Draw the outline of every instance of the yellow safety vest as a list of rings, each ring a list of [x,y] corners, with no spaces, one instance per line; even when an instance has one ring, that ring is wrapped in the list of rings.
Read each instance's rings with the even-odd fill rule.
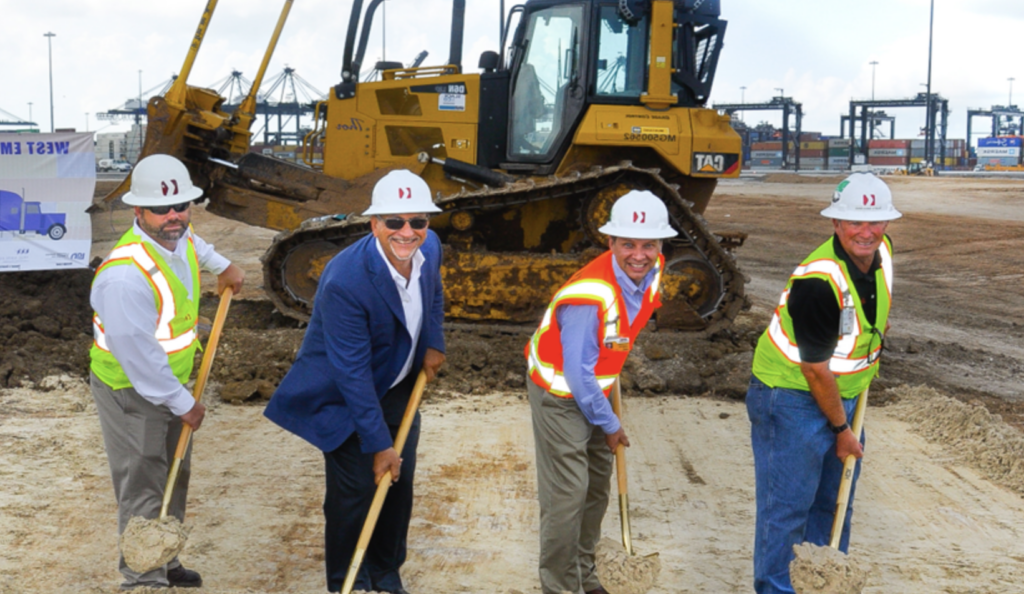
[[[97,270],[94,280],[111,266],[133,265],[145,276],[153,291],[158,317],[155,333],[155,337],[167,355],[172,372],[182,384],[187,383],[193,369],[195,350],[200,347],[196,332],[199,304],[199,265],[189,227],[186,257],[192,272],[193,298],[189,298],[187,289],[174,273],[155,247],[142,239],[133,228],[124,234],[105,261]],[[94,342],[90,351],[91,369],[98,378],[115,390],[130,387],[131,383],[120,364],[108,348],[102,321],[95,311],[93,318]]]
[[[875,275],[878,291],[875,325],[869,323],[845,262],[836,255],[831,237],[807,257],[793,272],[782,295],[769,326],[759,340],[753,360],[753,374],[768,386],[809,391],[809,386],[800,368],[801,359],[794,338],[792,319],[788,312],[788,299],[794,280],[817,278],[830,282],[840,307],[855,307],[856,317],[851,333],[840,336],[829,363],[829,368],[835,376],[841,396],[846,399],[854,398],[864,390],[878,373],[878,358],[881,352],[883,335],[890,309],[892,289],[892,245],[886,237],[879,248],[881,264]]]

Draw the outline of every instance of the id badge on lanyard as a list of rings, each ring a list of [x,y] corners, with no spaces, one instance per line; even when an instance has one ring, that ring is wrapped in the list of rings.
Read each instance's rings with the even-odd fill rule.
[[[843,293],[843,302],[844,306],[841,311],[839,332],[840,336],[847,336],[854,333],[856,324],[856,309],[851,295],[848,291]]]
[[[630,340],[628,337],[618,336],[620,337],[609,338],[605,340],[604,345],[607,349],[618,352],[628,352],[630,349]]]

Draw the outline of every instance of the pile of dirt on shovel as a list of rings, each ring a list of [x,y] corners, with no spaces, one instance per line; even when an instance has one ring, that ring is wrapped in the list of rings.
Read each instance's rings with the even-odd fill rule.
[[[120,549],[127,565],[137,572],[144,573],[168,563],[175,558],[185,545],[190,529],[173,517],[150,520],[134,515],[129,521],[120,537]]]
[[[860,594],[866,584],[868,573],[866,569],[854,559],[831,547],[821,547],[808,543],[794,546],[795,557],[790,564],[790,576],[793,587],[797,594]]]

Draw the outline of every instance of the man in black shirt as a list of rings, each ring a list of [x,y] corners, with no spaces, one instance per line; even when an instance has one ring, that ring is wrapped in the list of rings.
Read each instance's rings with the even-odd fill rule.
[[[753,375],[747,396],[755,466],[757,513],[754,554],[754,583],[757,594],[793,593],[788,570],[793,545],[806,541],[821,546],[829,543],[843,463],[847,456],[863,457],[863,443],[848,427],[858,399],[877,373],[883,335],[888,325],[892,291],[892,243],[885,234],[889,221],[902,216],[893,206],[889,188],[873,174],[855,173],[838,185],[829,206],[821,214],[832,219],[834,235],[812,252],[794,271],[767,330],[760,339],[754,356]],[[845,553],[848,549],[853,489],[839,547]],[[860,467],[858,462],[853,479],[855,486]]]

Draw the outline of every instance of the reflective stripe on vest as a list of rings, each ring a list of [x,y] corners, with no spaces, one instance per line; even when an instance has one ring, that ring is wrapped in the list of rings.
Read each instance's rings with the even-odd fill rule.
[[[790,291],[793,281],[811,277],[826,275],[842,302],[842,307],[854,307],[859,313],[860,308],[853,300],[848,282],[838,261],[830,259],[819,259],[799,265],[793,273],[774,313],[766,333],[772,344],[789,362],[799,365],[801,361],[799,350],[793,338],[787,334],[780,315],[783,308],[787,306]],[[841,336],[829,362],[829,369],[836,375],[854,374],[869,369],[877,360],[881,352],[881,342],[862,357],[854,356],[859,338],[864,333],[859,314],[854,319],[853,331],[849,335]],[[891,300],[892,282],[892,257],[887,243],[883,241],[879,246],[880,266],[883,273],[887,295],[887,302]],[[886,320],[876,320],[876,324],[884,324]]]
[[[607,252],[598,258],[605,258],[605,263],[595,261],[585,267],[557,292],[546,310],[540,325],[527,346],[528,374],[540,380],[539,385],[554,395],[570,398],[571,392],[562,372],[552,362],[546,362],[540,351],[547,334],[554,329],[556,309],[563,304],[592,305],[598,308],[598,315],[601,315],[598,340],[602,347],[610,342],[629,341],[631,347],[634,337],[620,314],[618,288],[605,279],[586,276],[577,278],[591,266],[607,266],[609,270],[604,271],[607,278],[614,278],[614,273],[611,269],[611,254]],[[659,284],[662,261],[661,256],[654,268],[654,278],[641,303],[641,312],[646,312],[646,319],[634,320],[643,322],[639,327],[644,325],[655,307],[659,306]],[[607,395],[621,370],[621,366],[612,373],[610,368],[605,374],[595,367],[595,378],[602,389]]]
[[[107,263],[119,260],[131,260],[143,273],[154,290],[158,300],[158,320],[155,336],[163,350],[169,355],[189,347],[196,339],[195,325],[178,336],[174,336],[171,323],[177,314],[174,296],[166,277],[140,242],[121,246],[113,250],[108,258]],[[109,352],[101,319],[98,314],[94,313],[93,320],[94,338],[96,346],[105,352]]]

